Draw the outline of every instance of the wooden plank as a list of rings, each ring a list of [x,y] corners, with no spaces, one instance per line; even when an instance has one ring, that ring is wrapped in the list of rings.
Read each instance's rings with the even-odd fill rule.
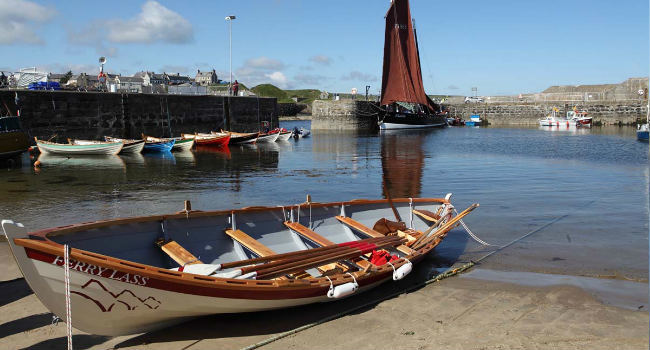
[[[380,237],[384,237],[386,236],[374,230],[363,225],[355,220],[352,219],[347,217],[340,216],[336,216],[336,220],[337,219],[345,224],[358,231],[370,237],[376,238]]]
[[[321,246],[334,245],[335,243],[322,236],[301,224],[297,222],[284,221],[284,225],[291,229],[300,235],[312,241]]]
[[[202,264],[202,262],[174,240],[165,243],[161,241],[159,244],[160,248],[175,261],[181,266],[193,264]]]
[[[422,218],[428,221],[435,223],[437,223],[440,218],[437,214],[430,211],[424,210],[419,210],[413,209],[413,213]]]
[[[272,250],[240,230],[225,229],[226,234],[259,256],[264,257],[264,256],[275,255],[276,253]]]
[[[372,229],[367,227],[360,223],[348,217],[336,216],[336,219],[356,230],[368,236],[373,237],[384,237],[386,236]],[[413,254],[414,250],[405,245],[401,245],[395,248],[405,254]]]
[[[321,246],[335,245],[335,243],[322,236],[305,226],[299,223],[295,222],[286,221],[284,224],[291,229],[300,235],[312,241]],[[360,258],[356,259],[352,259],[352,261],[363,268],[367,269],[371,267],[371,264],[365,260]],[[321,266],[320,265],[319,270],[324,271],[328,271],[337,267],[339,267],[335,264],[331,264],[327,265]]]

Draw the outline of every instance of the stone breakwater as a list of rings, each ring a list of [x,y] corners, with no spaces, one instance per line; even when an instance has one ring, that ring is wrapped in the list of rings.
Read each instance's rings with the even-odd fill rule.
[[[445,106],[449,111],[451,116],[469,119],[470,115],[477,114],[486,119],[493,125],[537,125],[539,119],[545,117],[555,107],[559,109],[559,116],[565,116],[568,111],[573,110],[574,105],[579,110],[587,111],[596,124],[611,125],[634,125],[638,119],[645,120],[647,111],[646,101],[642,102],[621,104],[616,102],[604,103],[580,104],[517,104],[513,103],[503,104],[454,104]]]
[[[337,101],[329,100],[315,100],[312,105],[312,119],[311,128],[316,130],[318,129],[341,130],[373,130],[378,129],[377,118],[377,104],[373,102],[360,101],[354,100],[341,100]]]
[[[554,107],[559,109],[559,116],[563,116],[574,107],[587,112],[593,117],[596,124],[609,125],[634,125],[638,119],[645,120],[647,111],[646,101],[628,102],[624,104],[619,102],[599,103],[567,104],[536,103],[524,104],[520,103],[484,104],[465,103],[444,105],[444,108],[449,110],[450,116],[469,119],[470,115],[477,114],[486,119],[493,125],[538,125],[538,120],[549,114]],[[346,100],[335,101],[329,100],[315,100],[312,106],[312,129],[349,130],[377,130],[377,103],[364,101]]]
[[[50,138],[53,134],[62,137],[101,139],[105,135],[109,135],[130,138],[140,138],[141,133],[157,136],[171,136],[178,136],[182,133],[207,132],[222,129],[241,131],[258,131],[261,121],[269,121],[274,128],[278,126],[277,100],[273,98],[208,96],[106,93],[57,91],[33,91],[17,90],[23,127],[32,136]],[[4,116],[8,109],[13,116],[16,112],[15,95],[16,91],[0,90],[0,108]]]

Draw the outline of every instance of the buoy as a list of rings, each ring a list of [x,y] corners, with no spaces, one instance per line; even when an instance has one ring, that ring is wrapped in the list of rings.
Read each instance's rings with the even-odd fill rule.
[[[397,281],[402,279],[412,271],[413,264],[409,261],[407,263],[401,266],[393,272],[393,280]]]
[[[349,282],[336,286],[331,286],[327,294],[328,298],[341,298],[353,294],[357,290],[359,286],[356,282]]]

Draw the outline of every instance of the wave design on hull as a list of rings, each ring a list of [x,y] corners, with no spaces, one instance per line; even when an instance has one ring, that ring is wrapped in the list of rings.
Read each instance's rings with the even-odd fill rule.
[[[121,296],[127,293],[134,297],[144,305],[150,309],[157,309],[162,303],[152,296],[146,298],[142,298],[138,297],[135,293],[128,289],[126,289],[116,294],[107,289],[101,282],[95,279],[90,279],[80,288],[84,289],[87,288],[90,284],[95,283],[115,299],[116,299],[116,302],[120,303],[126,306],[127,310],[131,311],[136,309],[139,306],[137,305],[132,306],[126,302],[122,300],[117,300]],[[99,308],[103,312],[110,312],[117,303],[113,303],[107,307],[103,305],[100,301],[96,300],[84,293],[77,291],[71,291],[71,293],[75,294],[90,300],[94,302]]]

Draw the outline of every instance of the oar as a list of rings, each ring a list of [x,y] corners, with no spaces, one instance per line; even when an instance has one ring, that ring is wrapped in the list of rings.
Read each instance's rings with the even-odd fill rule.
[[[371,245],[362,249],[355,249],[348,253],[334,254],[326,256],[314,258],[279,268],[269,269],[267,270],[263,269],[258,271],[252,276],[247,277],[258,279],[269,279],[314,267],[320,266],[337,261],[350,259],[374,251],[372,250],[380,249],[391,246],[401,245],[407,240],[401,239],[396,241],[375,245]]]
[[[395,207],[386,185],[386,180],[384,177],[383,182],[383,188],[388,201],[391,208],[398,222],[402,222],[401,216],[399,214]]]
[[[286,266],[297,262],[301,262],[318,257],[346,252],[374,246],[388,242],[396,241],[394,237],[385,237],[366,241],[358,241],[343,243],[340,245],[336,245],[328,246],[329,249],[312,249],[298,252],[302,254],[293,254],[297,252],[294,252],[276,255],[276,257],[282,255],[286,256],[282,259],[276,259],[273,261],[268,263],[257,265],[252,265],[248,264],[248,266],[226,272],[220,274],[220,277],[230,278],[234,278],[241,275],[257,271],[263,269],[270,269],[279,266]],[[244,261],[249,263],[252,259]],[[228,265],[232,267],[233,263]],[[268,256],[264,258],[270,258]]]
[[[434,235],[428,236],[431,231],[437,226],[437,223],[432,225],[424,232],[420,238],[411,245],[411,248],[416,250],[425,245],[438,236],[439,236],[438,232],[444,232],[454,225],[465,216],[467,215],[476,208],[479,207],[479,203],[475,203],[457,215],[449,221],[440,227],[438,229]]]
[[[304,256],[281,260],[261,265],[251,266],[242,268],[242,272],[245,273],[262,270],[266,270],[271,271],[275,269],[289,267],[296,263],[302,263],[319,258],[324,258],[328,256],[340,254],[352,251],[362,250],[370,248],[375,248],[380,245],[394,243],[396,244],[402,240],[402,238],[396,237],[386,237],[386,239],[369,243],[364,243],[346,246],[335,249],[331,249],[324,252],[320,252],[314,253]]]
[[[310,249],[297,251],[254,258],[220,264],[220,269],[225,269],[272,261],[284,259],[299,256],[311,254],[315,252],[321,252],[340,247],[355,244],[368,243],[379,240],[384,239],[384,236],[379,238],[371,238],[331,245]]]

